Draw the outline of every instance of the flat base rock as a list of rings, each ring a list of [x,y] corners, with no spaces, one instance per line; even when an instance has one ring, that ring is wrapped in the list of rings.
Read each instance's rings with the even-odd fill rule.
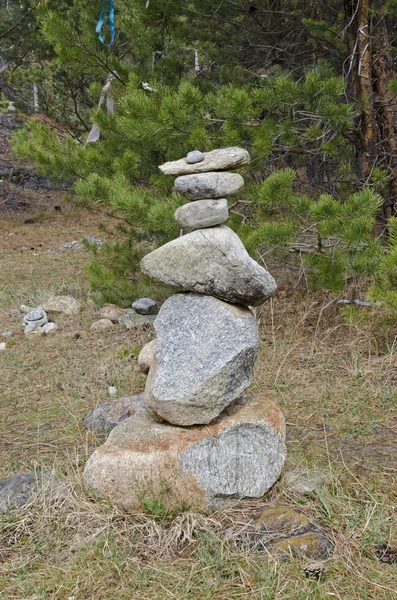
[[[249,523],[242,523],[239,531],[228,530],[228,537],[233,539],[238,543],[260,552],[262,551],[280,558],[308,558],[312,560],[325,560],[331,557],[334,551],[334,545],[319,524],[309,519],[303,514],[285,505],[267,506],[256,510]]]
[[[91,430],[100,433],[108,433],[115,427],[124,420],[137,414],[144,411],[143,406],[143,392],[141,394],[129,397],[120,398],[101,404],[87,414],[83,421],[84,425]]]
[[[149,411],[173,424],[185,426],[209,423],[248,388],[253,378],[253,370],[259,346],[258,326],[255,317],[247,307],[233,305],[207,295],[189,293],[172,295],[163,305],[154,325],[156,333],[155,357],[149,372],[145,390],[145,406]]]
[[[108,499],[115,505],[127,511],[138,511],[142,509],[142,500],[149,501],[161,499],[167,509],[175,509],[185,504],[194,509],[217,508],[241,498],[259,498],[273,485],[279,476],[286,457],[285,438],[285,423],[281,411],[271,402],[260,396],[252,396],[226,410],[213,424],[203,427],[182,428],[165,423],[157,423],[149,414],[139,412],[113,429],[104,445],[97,449],[87,462],[84,472],[84,483],[87,491],[96,497]]]
[[[277,287],[273,277],[262,267],[250,257],[238,236],[228,226],[223,225],[204,229],[199,229],[178,238],[164,245],[145,256],[141,262],[141,271],[155,280],[167,285],[198,293],[211,295],[233,303],[253,306],[261,304],[276,291]]]
[[[8,479],[0,481],[0,513],[5,513],[10,510],[22,507],[30,502],[42,492],[47,496],[62,493],[66,487],[61,480],[54,475],[50,475],[39,472],[25,472],[16,474]]]

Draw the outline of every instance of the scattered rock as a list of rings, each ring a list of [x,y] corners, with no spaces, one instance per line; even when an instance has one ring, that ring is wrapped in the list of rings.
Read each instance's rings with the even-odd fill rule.
[[[6,342],[1,342],[0,345],[0,351],[5,351],[7,347],[7,346]]]
[[[221,198],[236,194],[242,190],[244,186],[244,181],[241,175],[236,173],[212,172],[180,176],[176,178],[174,183],[176,191],[190,200],[195,200],[213,198]]]
[[[90,330],[95,331],[104,331],[110,329],[114,327],[114,324],[112,320],[105,318],[95,321],[91,324],[90,329]]]
[[[140,510],[143,496],[146,501],[162,499],[166,509],[175,509],[185,503],[194,509],[217,508],[242,497],[259,498],[272,486],[279,476],[285,459],[285,424],[281,411],[271,402],[254,396],[228,410],[214,423],[204,427],[182,428],[163,423],[157,423],[146,412],[139,412],[113,429],[104,445],[97,449],[87,462],[84,472],[85,487],[97,496],[110,499],[113,504],[130,511]]]
[[[143,393],[135,396],[120,398],[97,406],[94,410],[90,411],[83,421],[84,425],[90,430],[101,433],[109,433],[114,427],[127,418],[144,412],[143,399]]]
[[[186,290],[215,296],[230,302],[252,306],[261,304],[276,291],[277,286],[272,276],[249,256],[243,244],[237,235],[227,226],[223,226],[197,230],[173,240],[145,256],[141,262],[141,270],[150,277],[165,284]]]
[[[304,565],[303,567],[303,571],[307,577],[311,577],[317,579],[318,579],[322,576],[325,571],[325,563],[322,561],[310,561],[310,562]]]
[[[7,330],[2,333],[2,337],[7,338],[8,338],[12,337],[14,332],[11,330]]]
[[[8,479],[0,481],[0,513],[4,513],[14,508],[18,508],[27,504],[36,496],[42,492],[50,496],[61,493],[65,487],[61,480],[54,475],[48,475],[44,473],[34,472],[24,472],[15,475]]]
[[[125,313],[120,316],[118,322],[123,325],[128,329],[134,329],[132,328],[148,325],[152,325],[155,319],[155,315],[141,315],[134,312],[132,313]]]
[[[19,309],[12,309],[8,311],[8,314],[12,317],[19,317],[21,313],[21,310]],[[28,310],[27,312],[29,312]]]
[[[48,322],[48,317],[45,311],[42,307],[37,307],[25,315],[23,322],[24,327],[34,328],[38,328],[44,325]]]
[[[25,314],[26,314],[32,311],[33,309],[33,308],[26,305],[21,304],[19,308],[19,312]]]
[[[29,326],[25,327],[24,332],[25,335],[30,337],[39,336],[45,335],[44,326],[37,327],[33,326]]]
[[[64,244],[59,247],[59,251],[72,250],[76,251],[81,250],[85,249],[85,244],[81,241],[74,240]],[[89,235],[81,239],[86,240],[89,244],[93,244],[100,250],[103,246],[105,241],[96,238]]]
[[[104,319],[108,319],[115,323],[117,323],[119,318],[125,311],[121,308],[113,304],[105,304],[102,308],[100,312],[100,316]]]
[[[297,470],[285,473],[284,480],[287,487],[290,492],[303,495],[312,493],[319,490],[323,485],[326,480],[325,474],[317,470],[303,469],[297,469]]]
[[[259,346],[259,336],[257,322],[251,311],[245,307],[231,305],[210,296],[195,294],[177,294],[166,299],[155,322],[157,338],[155,350],[155,359],[151,367],[145,390],[145,405],[150,411],[171,423],[184,426],[208,423],[215,418],[249,386],[253,378],[253,369]]]
[[[384,543],[376,546],[376,557],[380,562],[388,564],[395,564],[397,561],[397,547],[391,547],[388,543]]]
[[[138,357],[138,365],[141,372],[147,375],[154,360],[155,354],[155,348],[156,340],[152,340],[152,341],[145,345],[142,349]]]
[[[158,310],[156,301],[150,298],[142,298],[133,302],[132,307],[135,311],[137,313],[141,315],[153,315],[157,314]]]
[[[247,151],[241,148],[235,147],[221,149],[217,149],[209,152],[203,153],[196,151],[188,153],[187,157],[176,161],[168,162],[158,168],[166,175],[172,175],[177,176],[198,173],[204,173],[210,171],[223,171],[229,169],[238,169],[250,163],[250,157]],[[197,160],[193,162],[192,158]]]
[[[186,163],[191,164],[195,164],[203,161],[205,157],[204,153],[200,151],[196,150],[189,152],[186,157]]]
[[[58,312],[63,313],[67,315],[74,315],[78,314],[81,310],[81,304],[76,299],[71,296],[52,296],[43,303],[43,307],[45,311],[52,312]]]
[[[226,222],[228,218],[228,203],[226,199],[222,198],[218,200],[206,199],[200,200],[186,204],[178,208],[175,213],[175,219],[178,225],[183,229],[191,230],[204,228],[222,224]]]
[[[282,558],[308,558],[312,560],[321,561],[328,559],[333,554],[334,548],[332,541],[315,521],[310,520],[304,515],[288,506],[264,506],[256,511],[254,517],[247,523],[241,524],[240,529],[232,533],[232,537],[240,544],[247,545],[255,551],[263,551]]]
[[[116,396],[118,392],[118,391],[117,387],[113,386],[109,386],[108,391],[109,395],[112,396]]]
[[[58,330],[58,326],[57,324],[53,322],[49,322],[41,328],[46,335],[54,333]]]

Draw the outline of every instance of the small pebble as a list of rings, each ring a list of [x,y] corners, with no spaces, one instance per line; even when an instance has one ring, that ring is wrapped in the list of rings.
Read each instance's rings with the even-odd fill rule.
[[[156,301],[150,298],[140,298],[132,303],[132,307],[136,313],[143,315],[152,315],[157,313],[158,309]]]
[[[7,330],[2,333],[2,337],[8,338],[12,337],[13,333],[13,331],[11,330]]]
[[[33,308],[23,304],[21,304],[19,308],[19,311],[26,314],[32,311],[33,309]]]
[[[193,164],[204,161],[204,155],[201,151],[195,150],[188,153],[185,160],[189,164]]]
[[[53,333],[58,330],[58,326],[57,324],[53,322],[50,322],[41,327],[43,328],[42,329],[46,335]]]
[[[114,386],[110,386],[108,389],[108,391],[109,395],[113,397],[117,395],[118,391],[118,389]]]
[[[0,342],[0,351],[5,351],[6,349],[6,342],[2,342],[1,344]]]

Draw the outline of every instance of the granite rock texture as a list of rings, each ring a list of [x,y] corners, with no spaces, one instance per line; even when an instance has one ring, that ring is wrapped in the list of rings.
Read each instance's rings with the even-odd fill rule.
[[[209,199],[200,200],[186,204],[178,208],[175,213],[175,219],[178,225],[183,229],[192,230],[210,227],[222,224],[226,222],[229,216],[228,209],[228,203],[226,199],[222,198],[217,200]]]
[[[166,244],[145,256],[141,262],[141,270],[150,277],[167,285],[177,287],[187,291],[197,292],[214,296],[225,300],[229,302],[252,306],[261,304],[276,291],[277,287],[273,278],[268,272],[249,256],[243,244],[237,235],[227,226],[223,225],[218,227],[197,230],[180,237]]]
[[[96,496],[109,499],[114,504],[128,511],[142,510],[141,500],[155,500],[161,496],[166,508],[172,510],[185,503],[194,509],[217,508],[241,498],[259,498],[275,483],[279,476],[286,456],[285,441],[285,423],[281,412],[275,405],[264,398],[253,396],[225,411],[217,421],[205,427],[183,428],[156,422],[147,414],[141,413],[128,419],[113,429],[104,445],[97,449],[87,462],[84,472],[84,482],[87,489]]]
[[[230,169],[238,169],[250,163],[250,157],[247,151],[238,147],[228,147],[230,148],[218,149],[208,152],[196,154],[197,158],[202,156],[202,160],[192,162],[188,155],[193,155],[193,152],[188,154],[186,158],[175,161],[167,162],[158,168],[166,175],[171,175],[175,176],[216,171],[222,171]]]
[[[220,172],[209,172],[196,174],[186,175],[177,177],[174,183],[176,191],[190,200],[208,199],[215,198],[220,198],[236,194],[242,190],[244,186],[244,181],[241,175],[236,173]]]
[[[253,369],[259,346],[259,336],[257,322],[251,311],[244,307],[230,304],[209,296],[197,294],[176,294],[168,299],[163,305],[155,323],[156,336],[155,357],[150,370],[145,389],[145,405],[149,411],[171,423],[184,426],[211,422],[249,386],[253,378]]]

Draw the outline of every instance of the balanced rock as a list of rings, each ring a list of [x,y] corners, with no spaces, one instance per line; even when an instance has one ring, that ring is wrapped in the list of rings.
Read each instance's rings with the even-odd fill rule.
[[[244,180],[241,175],[236,173],[220,172],[205,172],[205,173],[186,175],[180,176],[176,178],[174,183],[176,191],[190,200],[195,200],[211,198],[220,198],[236,194],[242,190],[244,186]]]
[[[166,175],[171,175],[175,176],[209,172],[210,171],[222,171],[232,169],[238,169],[250,163],[250,157],[247,151],[238,147],[228,147],[230,148],[218,149],[203,153],[196,151],[188,153],[187,157],[176,161],[167,162],[158,168]]]
[[[145,256],[141,262],[141,270],[150,277],[162,283],[189,291],[212,295],[230,302],[251,306],[258,305],[262,303],[276,291],[277,286],[272,276],[255,261],[251,259],[239,237],[227,226],[223,226],[197,230],[173,240]]]
[[[222,224],[226,222],[228,218],[228,203],[226,199],[223,198],[219,199],[205,199],[186,204],[178,208],[175,213],[175,219],[180,228],[191,230],[205,228]]]
[[[141,500],[157,500],[161,497],[167,510],[178,508],[184,503],[195,509],[216,508],[241,498],[259,498],[273,485],[279,476],[286,456],[285,439],[285,423],[281,412],[275,405],[264,398],[254,396],[228,410],[214,423],[204,427],[182,428],[163,423],[157,423],[148,414],[140,413],[124,421],[113,429],[104,445],[97,449],[87,462],[84,472],[84,482],[87,489],[97,497],[105,498],[126,511],[142,510]]]
[[[138,357],[138,365],[141,372],[147,375],[148,374],[154,360],[155,354],[155,348],[156,340],[154,339],[143,347]]]
[[[84,425],[89,429],[98,433],[107,433],[124,420],[137,414],[144,412],[143,399],[143,393],[135,396],[119,398],[99,405],[87,414],[83,421]]]
[[[132,307],[136,313],[143,315],[152,315],[157,314],[158,310],[156,301],[150,298],[140,298],[132,303]]]
[[[24,327],[38,328],[44,325],[48,322],[48,317],[45,311],[42,307],[37,307],[25,315],[23,322]]]
[[[155,322],[157,338],[155,349],[155,357],[150,370],[145,389],[145,406],[149,411],[171,423],[184,426],[208,423],[214,419],[250,385],[253,377],[253,369],[259,346],[259,338],[257,322],[251,311],[245,307],[232,305],[212,297],[199,294],[176,294],[168,299],[163,305]]]

